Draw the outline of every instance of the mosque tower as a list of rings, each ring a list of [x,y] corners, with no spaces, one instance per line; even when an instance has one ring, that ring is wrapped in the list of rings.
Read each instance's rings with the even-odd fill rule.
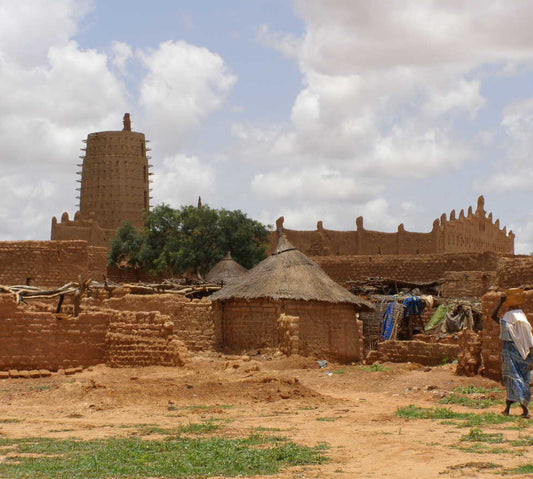
[[[86,152],[79,172],[81,179],[79,211],[82,216],[88,216],[91,212],[95,213],[95,218],[102,228],[119,228],[125,220],[138,228],[143,227],[143,211],[149,209],[149,196],[150,192],[149,169],[145,134],[131,131],[130,114],[126,113],[123,120],[124,126],[123,131],[110,131],[90,133],[85,141],[86,147],[81,150]]]
[[[78,166],[82,168],[78,173],[82,177],[76,181],[80,182],[79,193],[79,211],[75,214],[74,221],[70,221],[67,212],[63,214],[59,224],[54,216],[52,220],[52,240],[81,239],[88,241],[92,245],[107,246],[109,240],[124,222],[128,222],[139,229],[143,227],[144,212],[150,209],[150,168],[147,144],[144,133],[131,132],[130,114],[126,113],[123,119],[123,131],[107,131],[90,133],[84,141],[87,145],[81,150],[86,153],[80,157],[83,161]]]

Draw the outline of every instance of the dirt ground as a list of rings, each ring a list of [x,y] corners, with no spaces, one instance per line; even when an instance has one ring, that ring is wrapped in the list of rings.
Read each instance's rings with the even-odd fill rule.
[[[531,447],[516,448],[510,453],[472,453],[457,448],[468,429],[439,421],[400,418],[395,413],[398,408],[414,404],[421,407],[441,406],[437,401],[458,386],[473,385],[489,388],[499,387],[499,383],[480,377],[470,378],[454,376],[454,365],[429,368],[414,364],[384,364],[385,371],[369,371],[358,365],[329,364],[323,369],[312,358],[263,356],[228,356],[217,354],[196,355],[184,368],[153,367],[114,369],[99,365],[73,375],[55,374],[48,378],[28,379],[8,379],[0,381],[0,437],[15,438],[26,437],[91,438],[129,435],[143,425],[169,428],[210,419],[222,422],[224,436],[244,436],[259,430],[290,437],[294,442],[311,446],[327,442],[330,461],[322,465],[291,468],[269,478],[377,478],[492,477],[501,470],[533,462]],[[448,405],[455,411],[475,412],[500,411],[501,405],[492,406],[487,410],[473,410],[459,405]],[[483,432],[502,432],[505,425],[483,426]],[[525,432],[506,429],[505,436],[513,438]]]

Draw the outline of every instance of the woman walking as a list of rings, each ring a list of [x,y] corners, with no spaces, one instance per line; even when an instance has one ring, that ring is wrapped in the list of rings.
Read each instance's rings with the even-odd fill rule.
[[[522,417],[526,418],[530,417],[528,406],[531,396],[530,384],[531,374],[530,369],[533,356],[530,350],[533,345],[532,329],[521,307],[524,301],[524,291],[517,288],[503,292],[499,303],[492,314],[492,319],[500,325],[500,338],[502,342],[502,375],[503,383],[506,389],[506,407],[502,414],[509,415],[511,405],[516,402],[520,404],[522,409]],[[499,309],[504,304],[510,308],[500,319],[498,315]]]

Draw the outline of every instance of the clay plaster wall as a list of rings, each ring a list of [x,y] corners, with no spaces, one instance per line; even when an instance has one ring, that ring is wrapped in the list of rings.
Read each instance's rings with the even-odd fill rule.
[[[55,216],[52,218],[51,233],[51,240],[58,241],[65,241],[82,240],[87,242],[92,246],[96,246],[109,249],[109,243],[116,233],[116,228],[102,228],[99,224],[94,214],[81,215],[78,211],[73,220],[69,220],[69,216],[66,212],[62,215],[60,223]]]
[[[282,314],[298,318],[299,329],[297,342],[300,354],[337,359],[345,361],[362,359],[363,350],[362,322],[356,319],[355,309],[349,305],[336,305],[318,302],[252,300],[248,301],[232,300],[222,304],[216,303],[215,322],[219,324],[220,341],[222,346],[231,350],[243,350],[279,347],[278,320]]]
[[[105,271],[101,250],[91,250],[85,241],[19,241],[15,242],[0,242],[0,284],[9,285],[31,284],[36,286],[57,287],[77,279],[80,275],[85,278],[89,273],[101,276]]]

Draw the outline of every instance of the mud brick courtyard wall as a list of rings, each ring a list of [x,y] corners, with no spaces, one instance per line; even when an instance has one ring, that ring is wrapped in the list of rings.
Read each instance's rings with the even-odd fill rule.
[[[444,282],[441,287],[441,295],[448,298],[464,297],[479,298],[488,291],[491,286],[497,284],[497,275],[495,271],[447,271],[444,275]]]
[[[60,369],[94,365],[104,362],[105,347],[105,337],[111,316],[108,312],[91,312],[81,313],[78,318],[60,317],[48,312],[35,312],[24,310],[16,304],[12,295],[0,294],[0,370],[25,370],[46,369],[52,371]]]
[[[495,321],[491,319],[491,315],[500,300],[501,292],[490,292],[482,297],[483,329],[481,333],[482,348],[481,352],[484,368],[483,374],[492,379],[501,380],[501,341],[499,338],[500,331],[499,326]],[[525,302],[523,306],[523,310],[526,315],[529,322],[533,325],[533,290],[525,292]],[[499,313],[501,317],[507,311],[506,306],[501,306]]]
[[[177,295],[127,296],[105,300],[90,298],[83,301],[84,310],[78,317],[52,314],[46,304],[35,305],[32,309],[16,304],[12,294],[0,294],[0,371],[46,369],[50,371],[105,363],[111,366],[183,365],[188,357],[188,350],[214,350],[215,335],[211,311],[211,302],[206,300],[191,300]]]
[[[459,346],[456,344],[446,344],[414,340],[405,341],[390,340],[378,343],[378,349],[370,352],[367,356],[366,360],[369,364],[375,361],[386,362],[412,362],[424,365],[433,366],[449,362],[457,358],[459,351]]]
[[[155,365],[164,366],[181,366],[186,362],[188,355],[186,345],[174,335],[174,324],[170,316],[154,311],[149,312],[129,311],[115,311],[106,336],[106,348],[105,361],[107,365],[114,367],[130,367]]]
[[[266,348],[277,348],[285,345],[282,336],[284,331],[278,327],[278,320],[282,314],[298,319],[299,330],[294,332],[294,342],[298,344],[298,354],[348,361],[361,360],[363,353],[363,324],[357,317],[353,305],[335,304],[312,301],[273,301],[265,299],[247,300],[236,299],[215,304],[215,319],[218,342],[224,348],[235,351]]]
[[[22,241],[8,242],[0,242],[0,284],[7,285],[13,285],[28,284],[43,287],[56,287],[61,286],[71,281],[76,281],[80,275],[84,278],[90,276],[100,279],[105,272],[106,264],[103,248],[90,248],[86,241]]]
[[[336,256],[315,256],[311,259],[318,263],[332,279],[341,284],[351,280],[363,280],[373,277],[381,277],[401,279],[411,281],[430,281],[444,277],[445,273],[449,271],[497,271],[499,254],[486,252],[488,253],[468,253],[421,255],[400,255],[396,256],[388,255]]]
[[[122,311],[135,311],[150,312],[155,311],[168,316],[172,324],[172,334],[184,342],[190,351],[213,350],[215,346],[215,328],[213,320],[211,304],[210,300],[191,300],[183,296],[172,294],[158,294],[154,295],[127,295],[120,298],[113,298],[102,301],[101,307]]]
[[[497,282],[500,289],[503,289],[525,285],[533,286],[533,256],[520,255],[519,256],[507,257],[503,257],[499,260],[497,268]]]

